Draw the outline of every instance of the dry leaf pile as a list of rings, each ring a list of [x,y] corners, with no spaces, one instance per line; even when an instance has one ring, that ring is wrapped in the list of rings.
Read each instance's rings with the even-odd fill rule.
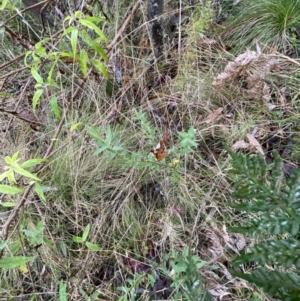
[[[248,98],[254,100],[258,100],[262,99],[266,101],[269,101],[271,97],[271,90],[270,86],[267,81],[268,75],[278,67],[279,63],[279,58],[271,54],[262,54],[260,50],[254,51],[247,50],[246,52],[241,54],[237,56],[235,60],[228,63],[225,68],[223,72],[217,75],[214,79],[212,85],[215,90],[219,92],[229,84],[233,85],[241,82],[241,77],[246,84],[246,94]]]

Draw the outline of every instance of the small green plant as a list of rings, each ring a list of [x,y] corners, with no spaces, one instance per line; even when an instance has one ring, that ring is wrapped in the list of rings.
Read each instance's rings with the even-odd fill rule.
[[[155,283],[155,277],[151,274],[143,273],[141,274],[135,274],[133,278],[130,278],[126,279],[127,285],[124,285],[117,288],[122,294],[123,292],[122,296],[116,301],[124,301],[131,300],[129,301],[143,300],[137,295],[141,295],[139,291],[141,290],[141,287],[152,287]],[[146,290],[142,289],[143,293]]]
[[[154,168],[159,169],[160,165],[152,163],[156,161],[154,156],[150,155],[150,149],[146,152],[148,153],[135,151],[133,152],[129,150],[129,147],[121,144],[119,135],[115,134],[109,124],[105,129],[102,127],[89,127],[88,133],[95,141],[98,148],[94,154],[99,155],[105,152],[109,152],[108,158],[110,160],[116,157],[122,158],[123,162],[123,167],[134,166],[142,167],[146,166],[152,169]],[[151,140],[153,146],[157,145],[158,139],[155,133],[155,128],[152,126],[145,113],[136,111],[133,119],[141,129],[142,136],[141,137],[145,142],[145,144],[149,144],[147,140]],[[180,144],[176,149],[176,156],[182,156],[192,152],[194,148],[198,146],[198,144],[195,140],[196,130],[192,127],[186,132],[178,132]],[[172,171],[180,160],[175,159],[172,165],[164,167],[170,167]],[[168,154],[171,154],[175,151],[167,146]]]
[[[30,171],[32,168],[46,161],[45,159],[37,158],[28,160],[22,163],[19,163],[20,159],[19,156],[19,152],[16,152],[12,157],[6,156],[5,161],[6,165],[4,167],[5,172],[0,175],[0,183],[6,180],[6,183],[0,185],[0,193],[8,195],[14,195],[22,193],[24,190],[24,188],[17,184],[16,175],[22,176],[28,180],[30,185],[34,185],[35,190],[44,202],[46,200],[42,188],[38,182],[41,181],[35,174]],[[5,207],[14,207],[16,204],[10,201],[8,202],[2,202],[1,205]]]
[[[231,203],[230,205],[248,215],[249,219],[239,227],[231,228],[231,231],[254,236],[262,240],[251,248],[249,253],[239,256],[232,261],[233,266],[249,263],[255,263],[259,265],[251,274],[233,271],[234,275],[247,280],[263,288],[268,294],[287,301],[299,300],[300,296],[300,243],[299,239],[300,219],[300,170],[295,170],[287,179],[283,172],[283,161],[277,153],[274,153],[274,164],[268,165],[262,156],[247,157],[244,155],[231,152],[233,168],[230,172],[236,176],[235,181],[235,190],[232,196],[240,202]],[[286,237],[284,240],[282,234]]]
[[[207,290],[199,270],[205,265],[205,262],[200,260],[199,255],[192,255],[190,249],[186,248],[181,252],[176,252],[173,256],[170,254],[165,254],[165,260],[163,264],[152,263],[153,267],[149,269],[150,265],[148,266],[148,271],[146,272],[134,274],[132,278],[126,279],[127,284],[118,288],[123,294],[117,301],[133,300],[144,300],[147,296],[152,294],[155,296],[161,289],[161,285],[163,284],[166,296],[167,295],[173,299],[171,300],[200,301],[207,301],[211,300],[210,295]],[[166,267],[166,263],[169,263],[171,269]],[[141,268],[142,271],[145,267]]]
[[[44,243],[43,235],[44,227],[43,221],[40,221],[37,225],[33,230],[25,229],[23,231],[29,241],[30,246],[35,247],[40,244]]]
[[[194,301],[199,300],[206,301],[210,300],[210,296],[208,292],[205,287],[205,284],[201,276],[199,271],[205,264],[205,262],[200,260],[199,256],[191,254],[191,252],[187,247],[181,253],[177,253],[174,259],[170,261],[172,269],[172,278],[173,282],[172,287],[174,287],[176,293],[175,294],[174,300],[179,300]]]
[[[94,251],[98,251],[102,249],[99,246],[88,241],[87,240],[91,227],[91,226],[92,225],[88,224],[85,229],[82,235],[83,236],[73,236],[72,240],[77,243],[81,243],[85,244],[85,245],[89,250]]]

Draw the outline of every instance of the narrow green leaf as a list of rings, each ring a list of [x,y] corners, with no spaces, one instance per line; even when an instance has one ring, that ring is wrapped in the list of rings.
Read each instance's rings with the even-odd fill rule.
[[[106,140],[107,144],[111,145],[112,139],[112,131],[110,125],[108,125],[106,131]]]
[[[87,243],[85,243],[88,249],[90,249],[92,251],[100,251],[101,249],[98,245],[91,243],[87,241],[85,242]]]
[[[66,290],[67,286],[66,281],[65,283],[62,279],[60,282],[59,289],[59,301],[67,301],[67,295]]]
[[[15,256],[13,257],[8,257],[0,259],[0,268],[7,269],[17,268],[18,267],[25,264],[30,261],[34,260],[34,257],[27,257],[19,256]]]
[[[12,158],[12,162],[14,163],[18,160],[19,152],[17,152],[13,154]]]
[[[73,235],[72,240],[77,243],[82,243],[83,241],[82,237],[74,236]]]
[[[55,67],[58,59],[56,59],[56,60],[52,65],[47,77],[47,83],[53,86],[57,86],[58,88],[58,86],[52,79],[52,77],[54,70]]]
[[[0,185],[0,193],[14,195],[20,193],[24,192],[23,191],[23,189],[22,189],[8,185]]]
[[[100,28],[96,25],[93,23],[87,20],[82,20],[84,19],[80,20],[79,19],[79,23],[80,23],[85,26],[95,31],[102,40],[106,42],[107,40],[106,36],[104,34]]]
[[[45,202],[46,202],[46,199],[42,188],[39,183],[36,182],[35,185],[35,190],[39,197]]]
[[[9,208],[17,206],[16,205],[16,203],[12,202],[4,202],[0,204],[4,207],[5,207]]]
[[[77,49],[78,32],[78,30],[76,27],[72,30],[71,35],[71,45],[73,53],[73,57],[75,58],[76,57]]]
[[[104,139],[100,136],[99,131],[100,133],[100,129],[96,128],[91,126],[90,128],[89,126],[88,133],[92,138],[93,138],[99,141],[104,142]]]
[[[86,78],[87,74],[87,63],[88,57],[86,52],[83,48],[82,50],[81,48],[79,62],[80,68],[84,77]]]
[[[97,155],[101,153],[110,148],[110,146],[109,145],[105,145],[97,149],[94,153],[94,155]]]
[[[96,59],[92,59],[91,61],[95,68],[102,73],[105,77],[106,78],[107,78],[108,80],[109,76],[108,72],[104,64],[98,60]]]
[[[16,184],[15,173],[14,175],[14,170],[11,168],[8,172],[7,176],[8,180],[11,185]]]
[[[4,249],[7,245],[8,244],[8,240],[1,242],[0,245],[0,250]]]
[[[27,63],[28,56],[30,58],[31,55],[32,57],[33,51],[27,51],[24,59],[24,63],[25,67],[29,68],[30,66],[31,65]],[[31,59],[29,59],[29,62],[31,62]]]
[[[10,175],[8,174],[14,171],[11,170],[9,170],[0,175],[0,182],[4,179]]]
[[[87,238],[89,234],[91,227],[90,222],[86,227],[82,236],[83,243],[85,241],[86,241]]]
[[[87,300],[90,300],[88,299],[89,297],[85,291],[80,287],[79,286],[79,291],[82,296]]]
[[[72,132],[76,130],[81,124],[82,126],[82,122],[80,122],[73,124],[70,128],[70,132]]]
[[[57,97],[56,96],[52,96],[50,100],[51,109],[54,114],[56,119],[61,120],[61,114],[60,109],[58,105]]]
[[[86,17],[85,20],[95,23],[98,23],[106,21],[104,18],[97,17],[93,16],[88,16],[90,17]]]
[[[43,93],[44,89],[39,89],[35,91],[32,102],[33,109],[35,110],[38,102],[40,98]]]
[[[1,11],[4,10],[8,2],[8,0],[2,0],[2,5],[1,3],[0,9]]]
[[[19,174],[24,176],[25,177],[30,178],[37,181],[41,181],[40,180],[38,177],[22,168],[21,166],[17,165],[16,164],[13,168],[15,172]]]
[[[13,161],[11,157],[7,156],[5,156],[5,158],[4,158],[6,163],[9,165],[12,165],[13,163]]]
[[[39,74],[37,71],[36,67],[34,66],[32,66],[31,71],[32,76],[33,76],[37,83],[42,84],[44,83],[43,79]]]
[[[64,29],[64,35],[69,34],[67,33],[71,33],[75,30],[77,30],[77,27],[73,26],[70,26]]]
[[[94,50],[107,62],[108,60],[107,54],[106,53],[102,46],[101,46],[97,40],[97,39],[93,41],[92,41],[89,46]]]
[[[38,165],[48,160],[40,158],[38,158],[36,159],[32,159],[28,160],[21,164],[21,167],[25,169]]]

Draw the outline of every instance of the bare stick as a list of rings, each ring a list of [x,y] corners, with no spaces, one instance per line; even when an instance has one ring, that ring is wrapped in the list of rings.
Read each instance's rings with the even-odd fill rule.
[[[109,53],[115,45],[120,37],[121,37],[128,24],[133,16],[135,12],[141,4],[142,2],[142,0],[138,0],[134,6],[121,27],[118,31],[114,38],[107,48],[107,53]]]

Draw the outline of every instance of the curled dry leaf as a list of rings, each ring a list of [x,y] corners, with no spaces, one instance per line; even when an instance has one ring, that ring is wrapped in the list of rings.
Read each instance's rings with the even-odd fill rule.
[[[246,142],[242,140],[238,141],[235,143],[234,144],[232,147],[232,149],[236,151],[237,150],[241,149],[245,149],[249,148],[249,143]]]
[[[167,153],[167,145],[168,139],[171,133],[172,132],[168,131],[163,136],[161,140],[157,145],[156,147],[151,150],[151,151],[155,156],[158,162],[159,161],[160,161],[166,157]]]
[[[254,51],[247,50],[245,53],[241,54],[233,61],[228,63],[224,70],[224,72],[220,73],[214,80],[212,84],[213,87],[216,88],[220,87],[226,82],[231,81],[235,78],[242,72],[244,67],[248,65],[258,58],[261,55]]]
[[[260,144],[256,138],[251,134],[248,134],[246,135],[248,140],[249,140],[250,148],[255,148],[257,151],[259,153],[263,155],[264,155],[264,152]]]
[[[212,122],[216,120],[221,114],[223,110],[223,107],[219,107],[219,108],[215,110],[211,113],[201,122],[200,123],[200,124],[205,123],[207,124]]]
[[[144,272],[148,272],[151,268],[151,266],[147,264],[143,263],[132,258],[128,258],[127,261],[128,264],[131,269],[131,270],[133,274],[139,274]]]

